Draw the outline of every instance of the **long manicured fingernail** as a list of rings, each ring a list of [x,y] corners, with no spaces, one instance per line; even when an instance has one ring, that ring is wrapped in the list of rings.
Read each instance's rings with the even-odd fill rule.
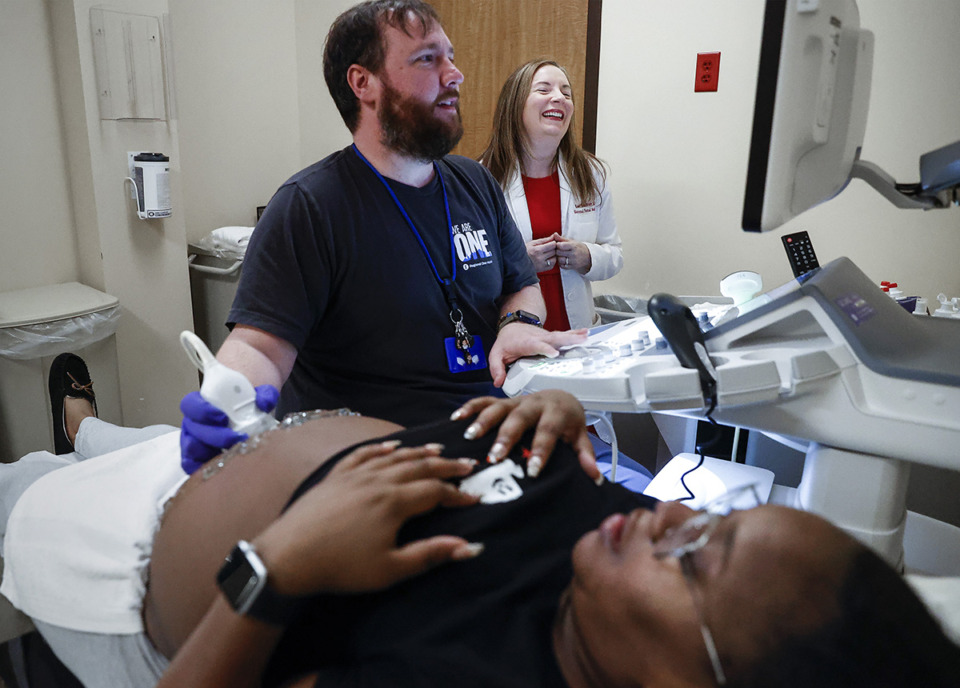
[[[604,477],[601,473],[594,481],[597,486],[601,486],[605,482],[605,478]]]
[[[441,452],[444,448],[445,445],[438,443],[429,443],[424,445],[424,448],[431,451]]]
[[[471,542],[457,548],[452,555],[452,559],[456,561],[461,561],[474,558],[483,552],[485,547],[482,543],[476,542]]]
[[[464,432],[463,437],[468,440],[472,440],[476,438],[481,431],[481,427],[475,423],[469,426]]]
[[[502,460],[506,448],[503,442],[496,442],[491,448],[487,456],[487,461],[490,463],[497,463],[501,458]]]
[[[395,439],[382,442],[381,445],[384,449],[390,449],[395,448],[401,445],[402,441],[398,439]]]
[[[473,459],[466,458],[462,458],[457,460],[461,465],[466,467],[471,470],[477,465],[477,461]]]
[[[450,420],[455,421],[460,419],[464,414],[464,409],[460,408],[453,412],[450,417]]]
[[[535,455],[528,460],[527,469],[527,473],[529,477],[534,478],[538,477],[543,467],[543,461],[539,456]]]

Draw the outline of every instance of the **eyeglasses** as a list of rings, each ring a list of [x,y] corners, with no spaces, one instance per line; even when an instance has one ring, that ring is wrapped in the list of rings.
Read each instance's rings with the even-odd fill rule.
[[[702,635],[718,686],[726,686],[726,678],[712,634],[705,620],[700,589],[696,582],[696,570],[692,555],[705,547],[721,522],[732,511],[752,508],[759,505],[761,501],[754,484],[749,484],[734,489],[705,505],[702,510],[681,524],[666,531],[655,545],[654,556],[661,559],[673,556],[679,560],[684,577],[692,596]]]

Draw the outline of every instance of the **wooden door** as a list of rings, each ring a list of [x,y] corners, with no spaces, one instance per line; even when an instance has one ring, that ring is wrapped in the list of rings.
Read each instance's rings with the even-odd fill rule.
[[[465,133],[455,152],[475,159],[484,150],[489,139],[496,102],[503,83],[516,67],[531,59],[550,58],[564,66],[570,76],[576,108],[575,132],[588,150],[594,150],[595,137],[597,72],[599,57],[599,36],[600,0],[430,0],[440,14],[444,29],[454,45],[456,63],[465,76],[461,91],[461,109]]]

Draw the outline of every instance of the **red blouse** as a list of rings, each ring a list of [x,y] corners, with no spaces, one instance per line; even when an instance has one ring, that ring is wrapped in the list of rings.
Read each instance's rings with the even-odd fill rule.
[[[533,240],[551,236],[554,232],[562,234],[562,225],[559,176],[556,170],[551,176],[542,178],[530,178],[522,175],[522,179],[531,223]],[[559,264],[555,261],[551,269],[538,273],[542,294],[546,305],[547,315],[544,325],[545,329],[555,331],[569,330],[570,326],[565,306]]]

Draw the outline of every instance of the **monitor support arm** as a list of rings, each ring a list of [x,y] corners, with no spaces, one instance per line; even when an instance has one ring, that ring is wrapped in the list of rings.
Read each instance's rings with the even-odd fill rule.
[[[855,160],[851,173],[851,178],[861,178],[897,207],[909,209],[925,209],[946,208],[952,205],[960,205],[960,141],[956,142],[925,154],[920,159],[920,183],[911,185],[899,184],[890,175],[875,164],[864,160]]]
[[[898,190],[896,182],[893,177],[877,165],[868,161],[858,160],[854,163],[851,173],[851,178],[857,178],[862,179],[897,207],[907,209],[932,209],[938,207],[936,199],[932,198],[910,196]]]

